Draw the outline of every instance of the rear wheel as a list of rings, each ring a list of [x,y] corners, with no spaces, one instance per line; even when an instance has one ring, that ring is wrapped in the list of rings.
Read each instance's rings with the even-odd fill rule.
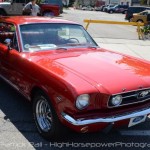
[[[129,22],[132,22],[132,18],[133,17],[129,18]]]
[[[53,12],[44,12],[43,16],[51,17],[55,15],[54,14]]]
[[[139,23],[143,23],[143,20],[140,19],[136,21]]]
[[[63,126],[60,122],[54,109],[49,99],[43,92],[39,91],[36,93],[35,94],[33,100],[33,116],[38,130],[41,136],[42,135],[45,139],[52,140],[57,139],[63,134],[61,134],[63,130],[62,128]]]
[[[126,10],[121,13],[125,14],[127,13],[127,10]]]

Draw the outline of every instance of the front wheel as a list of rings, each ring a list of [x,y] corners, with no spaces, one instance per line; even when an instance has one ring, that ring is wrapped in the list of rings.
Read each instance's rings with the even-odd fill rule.
[[[128,18],[130,19],[127,21],[132,22],[132,18]]]
[[[126,10],[122,12],[122,14],[126,14],[127,12],[127,10]]]
[[[108,12],[111,14],[114,12],[111,10]]]
[[[34,95],[33,102],[33,115],[35,123],[40,134],[41,135],[46,139],[51,140],[58,139],[56,138],[60,137],[62,128],[63,127],[60,122],[54,109],[49,99],[43,92],[40,91]]]

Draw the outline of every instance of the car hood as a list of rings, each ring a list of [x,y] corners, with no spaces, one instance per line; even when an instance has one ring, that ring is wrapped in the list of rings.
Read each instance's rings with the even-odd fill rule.
[[[52,68],[49,64],[53,62],[57,68],[59,67],[63,68],[63,70],[68,70],[72,72],[81,78],[85,80],[97,88],[98,88],[98,86],[105,88],[109,93],[117,93],[126,90],[126,91],[133,90],[143,87],[144,88],[150,87],[150,63],[145,62],[139,59],[137,59],[109,51],[107,51],[103,49],[88,51],[83,52],[79,51],[66,52],[55,55],[48,55],[48,54],[42,58],[41,56],[39,60],[35,62],[41,65],[50,71],[53,71],[53,69],[57,69],[54,66],[52,70]]]

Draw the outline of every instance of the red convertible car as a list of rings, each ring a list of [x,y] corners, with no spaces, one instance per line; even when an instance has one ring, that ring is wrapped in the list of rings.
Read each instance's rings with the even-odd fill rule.
[[[16,17],[0,17],[0,77],[6,81],[29,100],[33,106],[33,114],[36,126],[40,134],[44,137],[50,139],[54,139],[60,136],[63,130],[62,127],[65,126],[75,131],[83,133],[88,132],[92,132],[106,130],[119,126],[126,125],[129,127],[144,122],[150,113],[150,62],[149,62],[125,55],[100,48],[83,27],[76,23],[69,21],[45,17]]]

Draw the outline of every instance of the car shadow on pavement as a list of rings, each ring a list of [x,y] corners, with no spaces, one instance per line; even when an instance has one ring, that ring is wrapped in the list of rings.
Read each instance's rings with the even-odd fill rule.
[[[0,79],[0,121],[4,121],[6,123],[2,126],[0,126],[0,132],[10,132],[10,137],[8,138],[11,138],[11,134],[13,134],[13,131],[21,133],[20,138],[16,137],[14,137],[16,142],[24,142],[26,143],[22,146],[27,146],[32,145],[32,146],[28,148],[26,147],[22,147],[29,150],[31,149],[35,149],[39,150],[42,149],[46,150],[51,149],[58,149],[63,148],[63,150],[66,149],[80,149],[82,148],[87,149],[91,148],[96,149],[107,149],[109,145],[112,149],[116,149],[115,145],[113,145],[117,142],[130,142],[130,138],[126,137],[120,137],[122,136],[118,134],[118,132],[114,130],[112,131],[108,134],[101,133],[99,132],[95,133],[81,134],[68,130],[65,135],[57,141],[47,141],[42,138],[38,133],[35,126],[32,115],[32,108],[30,102],[29,102],[22,96],[6,83]],[[22,136],[25,140],[21,140]],[[13,126],[10,125],[11,122]],[[118,146],[120,149],[121,147]],[[107,144],[109,143],[110,145]]]

